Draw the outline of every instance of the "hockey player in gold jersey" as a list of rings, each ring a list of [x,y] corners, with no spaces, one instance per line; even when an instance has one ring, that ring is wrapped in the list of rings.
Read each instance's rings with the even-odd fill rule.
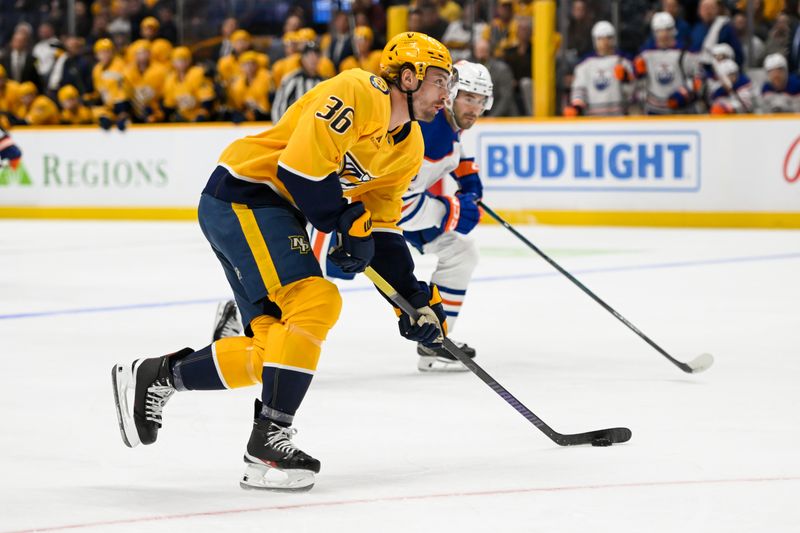
[[[94,46],[94,51],[97,61],[92,71],[92,76],[95,93],[94,100],[93,115],[102,128],[109,129],[114,122],[120,130],[124,129],[130,117],[130,100],[132,91],[125,77],[125,61],[116,54],[112,40],[103,38],[97,41]]]
[[[272,129],[235,141],[223,151],[201,197],[198,214],[201,228],[222,265],[241,312],[248,336],[224,338],[200,350],[184,349],[172,354],[117,365],[111,370],[122,438],[128,446],[153,443],[161,426],[163,406],[175,391],[226,389],[261,384],[261,399],[256,401],[254,421],[245,456],[246,470],[240,483],[243,488],[282,490],[309,490],[321,463],[296,447],[291,438],[297,432],[291,425],[314,375],[325,338],[338,319],[342,300],[335,285],[324,279],[307,239],[306,221],[325,232],[337,232],[340,244],[330,257],[343,271],[360,272],[371,265],[417,308],[421,318],[415,321],[399,312],[399,329],[402,336],[433,347],[440,344],[447,327],[437,288],[419,282],[413,275],[414,265],[400,229],[402,197],[422,164],[423,140],[416,120],[429,121],[444,107],[450,90],[452,64],[448,51],[441,43],[421,33],[405,32],[390,40],[381,57],[381,76],[354,68],[316,86],[291,106]]]
[[[192,66],[192,56],[188,47],[176,47],[172,53],[172,65],[173,69],[166,77],[163,93],[163,105],[167,121],[195,122],[208,120],[213,107],[215,94],[212,82],[205,75],[204,69],[200,66]]]

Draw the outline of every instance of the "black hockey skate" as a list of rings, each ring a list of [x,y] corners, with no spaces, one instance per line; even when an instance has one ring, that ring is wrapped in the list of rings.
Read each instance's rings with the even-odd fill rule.
[[[212,340],[216,341],[222,338],[242,335],[244,329],[241,322],[236,304],[234,299],[218,304]]]
[[[280,491],[308,491],[313,487],[316,473],[320,471],[320,461],[300,450],[290,440],[298,430],[280,426],[268,420],[259,419],[258,415],[261,411],[262,403],[256,399],[253,427],[244,457],[246,468],[240,484],[241,488]]]
[[[120,432],[125,445],[132,448],[140,444],[150,445],[156,441],[159,429],[162,425],[162,413],[163,407],[175,391],[170,374],[169,365],[169,358],[186,356],[194,351],[189,347],[178,352],[160,357],[134,360],[130,365],[122,364],[115,365],[112,370],[112,381]],[[133,402],[132,409],[130,403],[131,399]]]
[[[417,347],[417,352],[419,356],[418,366],[418,370],[422,372],[456,372],[469,370],[465,366],[446,350],[442,347],[433,348],[429,348],[420,343]],[[454,341],[457,346],[467,355],[474,360],[476,354],[476,350],[464,343]]]

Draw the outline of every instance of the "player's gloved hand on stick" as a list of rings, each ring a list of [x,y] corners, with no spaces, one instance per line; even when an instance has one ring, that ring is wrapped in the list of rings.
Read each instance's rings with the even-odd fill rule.
[[[627,82],[632,81],[631,76],[629,72],[622,63],[617,63],[614,68],[614,75],[617,80],[623,82]]]
[[[348,206],[340,216],[337,223],[340,245],[329,253],[329,259],[343,271],[349,273],[356,273],[364,271],[374,256],[375,248],[372,232],[371,214],[364,206],[362,202],[354,202]]]
[[[447,333],[446,315],[445,315],[440,294],[436,285],[429,287],[424,283],[420,282],[420,291],[407,298],[410,304],[416,309],[420,316],[416,321],[412,321],[411,317],[399,309],[394,309],[399,316],[399,329],[402,336],[410,340],[421,343],[428,347],[440,346]]]
[[[583,107],[575,105],[570,105],[565,107],[563,113],[565,117],[575,117],[579,116],[583,114]]]
[[[468,234],[478,223],[480,219],[481,213],[477,204],[479,197],[473,193],[458,193],[454,196],[437,196],[437,198],[445,204],[446,211],[441,224],[443,231],[455,231],[464,234]]]
[[[674,92],[669,96],[668,101],[668,107],[671,109],[676,109],[684,107],[689,104],[690,96],[689,91],[682,87],[680,89]]]
[[[475,194],[478,199],[481,199],[483,194],[483,189],[481,180],[477,173],[469,174],[457,179],[460,194],[465,194],[470,193]]]

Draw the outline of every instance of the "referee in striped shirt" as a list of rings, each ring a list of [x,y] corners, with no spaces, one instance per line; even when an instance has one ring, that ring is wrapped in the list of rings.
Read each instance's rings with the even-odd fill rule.
[[[297,100],[323,80],[318,70],[321,54],[320,48],[314,41],[308,41],[301,50],[300,67],[288,75],[284,77],[275,95],[271,113],[272,122],[276,123],[289,107]]]

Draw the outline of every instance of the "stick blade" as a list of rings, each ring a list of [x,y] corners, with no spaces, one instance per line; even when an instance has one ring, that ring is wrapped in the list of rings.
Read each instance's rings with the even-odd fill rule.
[[[697,357],[693,360],[687,363],[691,370],[691,373],[698,373],[702,372],[706,370],[712,366],[714,362],[713,356],[709,353],[703,353]]]
[[[626,442],[631,439],[632,433],[629,428],[622,427],[599,430],[576,434],[562,435],[555,439],[556,443],[562,446],[569,446],[591,444],[597,441],[606,441],[607,445]]]

